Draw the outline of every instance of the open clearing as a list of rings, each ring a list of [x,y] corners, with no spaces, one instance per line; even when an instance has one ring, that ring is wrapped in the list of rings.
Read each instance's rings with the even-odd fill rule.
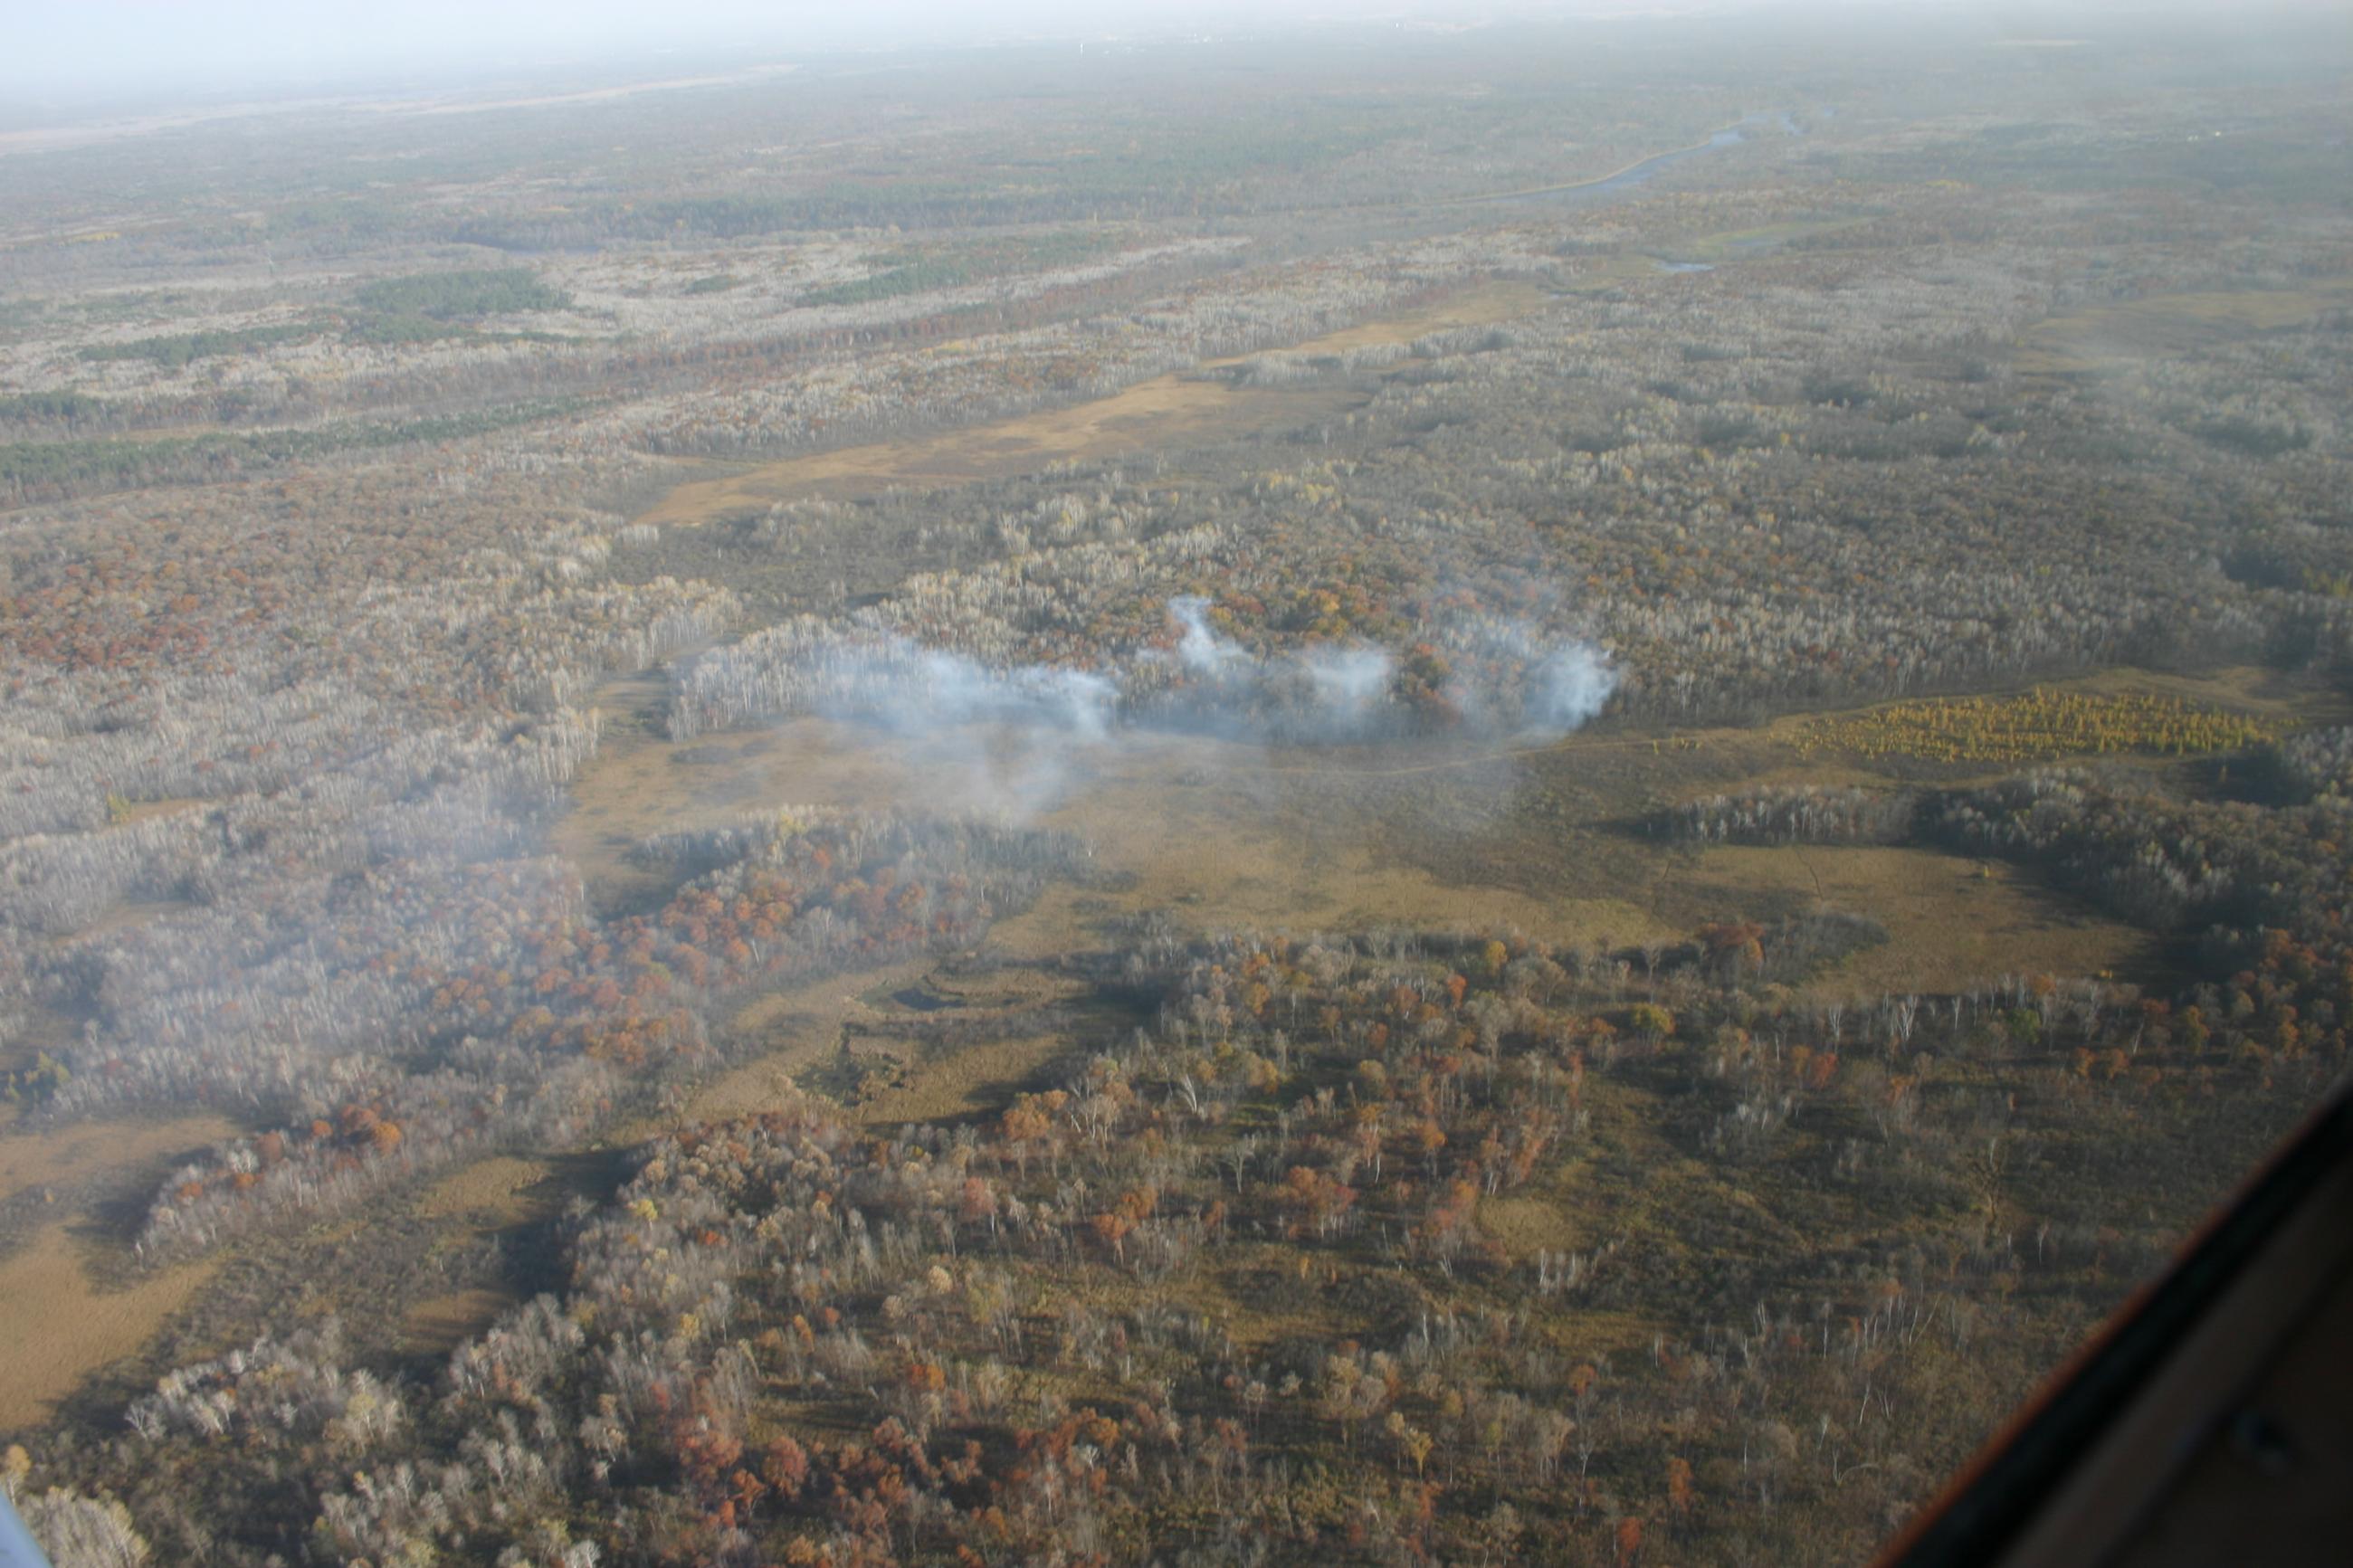
[[[512,1293],[488,1288],[473,1288],[421,1301],[402,1315],[402,1343],[423,1354],[446,1354],[485,1329],[501,1314],[520,1302]]]
[[[68,1395],[90,1373],[140,1349],[170,1314],[189,1300],[226,1259],[222,1255],[153,1276],[121,1291],[102,1292],[95,1288],[64,1225],[47,1226],[27,1246],[0,1264],[0,1430],[45,1420],[57,1401]]]
[[[663,526],[692,526],[786,500],[869,494],[890,485],[939,485],[1030,472],[1050,463],[1199,444],[1256,429],[1293,427],[1342,414],[1364,401],[1364,394],[1349,387],[1236,388],[1221,378],[1200,374],[1255,356],[1244,355],[1206,361],[1199,370],[1158,375],[1112,395],[1062,407],[906,439],[867,444],[760,465],[719,478],[681,483],[638,520]],[[1335,331],[1279,351],[1297,354],[1332,353],[1410,341],[1432,332],[1498,323],[1539,309],[1547,295],[1534,283],[1495,282],[1470,289],[1420,310]]]
[[[1071,1047],[1069,1040],[1049,1036],[990,1041],[951,1053],[919,1068],[908,1082],[853,1109],[853,1120],[871,1125],[949,1121],[999,1107],[1010,1099],[1012,1089]]]
[[[758,1058],[716,1077],[691,1096],[679,1121],[687,1123],[750,1114],[777,1105],[790,1092],[792,1072],[805,1068],[839,1045],[844,1023],[881,1020],[882,1014],[867,998],[878,991],[895,990],[919,982],[933,963],[926,957],[850,974],[833,975],[764,994],[737,1012],[728,1026],[735,1034],[761,1038],[765,1047]],[[659,1131],[670,1124],[667,1120],[647,1131]]]
[[[166,1120],[78,1122],[43,1131],[0,1131],[0,1202],[22,1195],[40,1227],[24,1245],[0,1259],[0,1431],[45,1419],[55,1402],[116,1359],[136,1352],[168,1315],[188,1301],[223,1259],[218,1258],[151,1277],[124,1290],[102,1291],[94,1284],[68,1226],[85,1217],[90,1198],[73,1190],[98,1178],[170,1163],[236,1133],[235,1124],[214,1113]],[[31,1194],[56,1194],[62,1199],[52,1207]]]
[[[552,1169],[543,1162],[500,1155],[469,1164],[434,1182],[419,1203],[418,1213],[427,1217],[462,1215],[494,1224],[512,1224],[529,1216],[536,1206],[527,1191],[549,1178]]]
[[[2303,289],[2166,293],[2114,304],[2093,307],[2042,321],[2021,334],[2014,363],[2021,374],[2063,376],[2095,374],[2135,361],[2189,356],[2259,334],[2309,325],[2327,312],[2353,303],[2353,278],[2318,280]]]
[[[1145,734],[1068,753],[1069,772],[1048,773],[1023,758],[1018,733],[971,729],[917,742],[852,721],[799,718],[757,734],[733,731],[681,744],[648,737],[591,763],[574,782],[575,812],[559,831],[559,847],[579,858],[596,893],[600,874],[634,888],[645,877],[626,858],[626,844],[650,834],[737,821],[746,814],[789,805],[862,809],[896,806],[1006,811],[1082,836],[1094,846],[1096,868],[1124,883],[1107,891],[1052,889],[1033,910],[992,928],[988,948],[1009,957],[1051,957],[1088,944],[1082,903],[1100,916],[1155,910],[1212,911],[1219,929],[1261,924],[1306,930],[1360,924],[1441,927],[1514,924],[1553,942],[1586,941],[1601,930],[1639,936],[1641,914],[1605,888],[1554,899],[1443,881],[1377,850],[1379,801],[1350,809],[1345,798],[1368,755],[1274,752],[1243,742]],[[1465,786],[1483,795],[1512,782],[1499,776]],[[1424,755],[1429,766],[1452,766],[1443,755]]]
[[[126,1121],[68,1123],[47,1131],[8,1131],[0,1135],[0,1200],[37,1186],[61,1188],[104,1171],[194,1152],[235,1134],[237,1127],[217,1114],[205,1113],[163,1121]]]
[[[2012,973],[2049,973],[2060,975],[2137,974],[2155,961],[2151,938],[2133,928],[2098,918],[2004,862],[1975,862],[1916,847],[1722,847],[1707,848],[1695,868],[1694,877],[1757,904],[1778,893],[1797,903],[1867,915],[1887,929],[1888,942],[1852,955],[1812,978],[1803,990],[1824,996],[1951,992]]]

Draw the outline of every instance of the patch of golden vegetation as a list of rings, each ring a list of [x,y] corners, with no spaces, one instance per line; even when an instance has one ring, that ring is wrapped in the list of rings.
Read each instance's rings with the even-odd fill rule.
[[[115,799],[110,801],[110,814],[114,823],[121,825],[133,824],[161,817],[180,815],[205,808],[214,803],[203,797],[163,797],[152,800],[130,802]]]
[[[920,983],[934,962],[925,956],[853,974],[833,975],[765,993],[738,1010],[727,1025],[730,1034],[761,1040],[765,1047],[755,1058],[721,1073],[689,1095],[679,1118],[636,1123],[615,1131],[614,1138],[621,1142],[650,1136],[675,1123],[695,1123],[757,1113],[788,1102],[797,1092],[792,1075],[838,1048],[846,1021],[875,1021],[882,1015],[866,997]]]
[[[197,908],[192,900],[174,898],[131,898],[118,900],[84,926],[54,938],[54,944],[60,947],[96,938],[100,938],[134,929],[160,918]]]
[[[170,1314],[186,1303],[225,1261],[220,1255],[143,1279],[127,1289],[102,1292],[95,1286],[64,1226],[44,1228],[28,1245],[0,1263],[0,1430],[40,1422],[87,1377],[142,1348]]]
[[[2300,289],[2191,291],[2160,294],[2079,310],[2037,322],[2021,334],[2014,363],[2021,374],[2061,376],[2095,374],[2137,359],[2180,357],[2263,332],[2301,327],[2344,305],[2353,291],[2353,279],[2318,279]]]
[[[1585,1245],[1582,1230],[1553,1198],[1539,1194],[1501,1195],[1483,1199],[1476,1209],[1476,1220],[1481,1231],[1502,1247],[1514,1261],[1527,1261],[1541,1252],[1566,1253]]]
[[[1812,979],[1802,990],[1823,997],[1960,990],[2006,973],[2130,974],[2151,966],[2155,946],[2148,934],[2060,899],[2017,867],[1999,862],[1979,863],[1922,848],[1716,846],[1704,851],[1694,878],[1720,889],[1728,909],[1774,893],[1873,919],[1889,933],[1886,942],[1853,953]]]
[[[470,1163],[438,1179],[425,1193],[418,1203],[418,1214],[427,1219],[463,1215],[506,1225],[527,1217],[535,1205],[525,1194],[551,1175],[551,1168],[543,1162],[501,1155]]]
[[[473,1288],[417,1302],[403,1315],[399,1338],[409,1349],[430,1354],[446,1354],[491,1324],[501,1314],[519,1302],[512,1292],[486,1288]]]
[[[687,747],[649,736],[602,750],[573,781],[573,809],[556,832],[555,848],[575,861],[600,899],[625,894],[649,879],[627,859],[627,845],[653,833],[734,822],[749,812],[786,805],[934,810],[962,805],[1029,811],[1041,824],[1078,834],[1095,847],[1097,867],[1126,880],[1116,891],[1051,888],[1033,910],[993,927],[987,947],[1005,958],[1053,958],[1096,943],[1090,921],[1142,910],[1199,911],[1199,928],[1343,929],[1353,925],[1468,928],[1513,925],[1550,942],[1587,941],[1604,931],[1634,941],[1654,933],[1643,910],[1598,887],[1564,899],[1444,881],[1379,851],[1377,806],[1332,801],[1356,776],[1370,781],[1470,765],[1452,750],[1374,767],[1330,749],[1292,756],[1234,742],[1141,735],[1079,759],[1060,799],[995,798],[975,785],[974,756],[987,748],[983,731],[960,732],[932,747],[850,721],[797,718],[760,732],[727,731],[689,743],[702,763],[687,767],[673,760]],[[1508,763],[1504,753],[1472,762]]]
[[[1523,281],[1497,280],[1461,289],[1434,303],[1391,317],[1330,332],[1303,342],[1289,352],[1303,354],[1341,353],[1362,348],[1409,342],[1432,332],[1495,324],[1529,313],[1544,305],[1547,294],[1541,286]],[[1230,358],[1210,363],[1221,365],[1239,362]]]
[[[217,1114],[202,1113],[167,1120],[72,1122],[44,1132],[9,1132],[0,1138],[0,1199],[36,1186],[61,1187],[110,1169],[191,1154],[236,1134],[237,1128]]]
[[[662,526],[692,526],[784,500],[871,494],[891,486],[930,486],[1027,474],[1053,462],[1099,458],[1150,449],[1163,451],[1262,429],[1294,426],[1337,416],[1365,401],[1360,390],[1338,386],[1295,388],[1240,387],[1194,373],[1173,373],[1148,379],[1109,396],[925,436],[838,448],[681,484],[638,520]],[[1301,354],[1329,353],[1411,341],[1432,332],[1501,322],[1541,307],[1546,291],[1528,282],[1493,282],[1462,290],[1430,306],[1301,342],[1283,352]],[[1233,365],[1245,355],[1204,361],[1205,371]]]
[[[1251,776],[1262,752],[1187,739],[1124,747],[1044,821],[1088,838],[1104,869],[1132,877],[1132,884],[1085,907],[1110,914],[1166,909],[1198,929],[1344,930],[1389,926],[1464,930],[1512,926],[1555,944],[1590,940],[1599,932],[1638,932],[1650,923],[1641,911],[1600,889],[1577,890],[1586,896],[1542,898],[1514,889],[1449,882],[1382,849],[1384,835],[1415,828],[1386,823],[1380,800],[1335,798],[1349,785],[1345,764],[1310,769],[1314,784],[1308,793]],[[1057,916],[1084,914],[1076,899],[1042,900],[1035,911],[992,932],[992,946],[1015,952],[1066,952],[1084,935]]]
[[[685,749],[660,734],[660,709],[667,685],[658,679],[634,677],[607,684],[592,699],[605,723],[596,755],[575,782],[570,809],[551,832],[550,848],[579,870],[591,895],[606,904],[629,900],[662,885],[662,877],[631,861],[628,850],[638,839],[655,833],[729,825],[760,806],[776,802],[760,758],[769,747],[765,736],[752,735],[709,740],[695,755],[709,756],[719,744],[733,743],[737,749],[723,766],[698,766],[685,761]]]
[[[1718,264],[1739,258],[1778,250],[1805,238],[1859,228],[1875,221],[1867,216],[1800,219],[1704,235],[1672,246],[1669,251],[1675,259]]]
[[[2041,688],[2021,695],[2004,698],[1932,699],[1894,703],[1855,714],[1811,719],[1798,727],[1794,739],[1801,756],[1837,751],[1873,759],[1901,757],[1942,763],[1997,764],[2104,754],[2179,756],[2234,751],[2270,742],[2280,734],[2280,726],[2265,719],[2148,691],[2105,695],[2089,691]]]
[[[853,1121],[871,1125],[947,1121],[995,1109],[1010,1100],[1014,1088],[1070,1047],[1070,1042],[1059,1037],[1040,1036],[987,1041],[923,1061],[904,1086],[888,1090],[850,1112]]]

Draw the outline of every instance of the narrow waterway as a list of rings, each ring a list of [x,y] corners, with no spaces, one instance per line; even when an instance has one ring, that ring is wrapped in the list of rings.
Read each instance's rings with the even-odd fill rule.
[[[1465,204],[1480,205],[1541,200],[1582,204],[1622,193],[1648,182],[1663,170],[1692,157],[1745,143],[1750,139],[1745,128],[1772,122],[1790,135],[1804,134],[1787,110],[1750,115],[1714,132],[1705,141],[1652,155],[1608,174],[1583,181],[1461,198]]]

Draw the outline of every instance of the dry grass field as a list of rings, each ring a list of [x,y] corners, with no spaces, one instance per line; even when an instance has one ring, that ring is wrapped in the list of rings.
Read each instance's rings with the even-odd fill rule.
[[[1351,388],[1240,388],[1203,373],[1240,363],[1239,357],[1206,361],[1199,371],[1162,374],[1103,398],[915,437],[849,447],[762,465],[677,486],[638,521],[663,526],[692,526],[781,500],[867,495],[892,485],[935,485],[1029,473],[1055,461],[1101,458],[1205,444],[1257,429],[1293,427],[1340,416],[1365,400]],[[1300,354],[1334,353],[1411,341],[1430,333],[1507,321],[1540,307],[1546,291],[1531,283],[1496,282],[1468,289],[1422,309],[1301,342],[1285,352]]]
[[[527,1217],[542,1206],[531,1190],[547,1181],[553,1173],[544,1161],[500,1155],[467,1165],[436,1181],[420,1198],[417,1212],[428,1218],[460,1215],[496,1224],[511,1224]]]
[[[1725,900],[1778,899],[1868,916],[1887,929],[1887,942],[1852,955],[1808,982],[1805,991],[1825,996],[1955,992],[2012,973],[2145,978],[2154,967],[2154,946],[2146,932],[2096,916],[2073,899],[2007,864],[1980,863],[1915,847],[1715,847],[1706,849],[1692,873],[1695,881],[1720,889]]]
[[[424,1355],[445,1355],[479,1332],[518,1302],[513,1292],[478,1286],[419,1302],[403,1314],[401,1333],[404,1343]]]
[[[2071,312],[2038,322],[2021,335],[2013,363],[2029,376],[2084,376],[2107,373],[2137,361],[2194,355],[2271,332],[2303,327],[2353,302],[2353,279],[2316,279],[2308,288],[2167,293]]]
[[[121,1290],[101,1290],[90,1278],[82,1246],[62,1224],[42,1229],[29,1244],[1,1260],[0,1264],[0,1428],[11,1428],[40,1420],[91,1374],[142,1348],[167,1317],[192,1300],[226,1260],[222,1256],[156,1274]]]
[[[37,1187],[62,1189],[108,1169],[168,1162],[231,1135],[237,1129],[228,1120],[211,1112],[158,1121],[134,1120],[102,1122],[70,1122],[47,1131],[0,1130],[0,1201]]]

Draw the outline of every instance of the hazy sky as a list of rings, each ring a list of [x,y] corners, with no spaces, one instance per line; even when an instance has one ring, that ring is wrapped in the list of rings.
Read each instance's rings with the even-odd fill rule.
[[[450,65],[520,68],[665,49],[698,54],[735,42],[769,49],[862,47],[960,42],[1010,33],[1102,34],[1188,26],[1220,27],[1287,17],[1444,13],[1445,0],[1411,6],[1383,0],[0,0],[0,90],[18,102],[154,85],[232,90],[243,83],[283,87]],[[1510,5],[1504,0],[1480,8],[1491,15]]]
[[[513,71],[630,58],[657,67],[665,49],[703,63],[725,45],[774,52],[962,42],[1022,33],[1075,36],[1238,28],[1317,19],[1457,19],[1665,12],[1694,16],[1800,5],[1814,8],[1972,10],[2016,27],[2064,26],[2049,0],[0,0],[0,121],[23,121],[71,102],[168,89],[176,94],[280,93],[448,69]],[[2168,9],[2328,11],[2346,0],[2158,0]],[[2150,0],[2075,0],[2070,9],[2127,15]]]

